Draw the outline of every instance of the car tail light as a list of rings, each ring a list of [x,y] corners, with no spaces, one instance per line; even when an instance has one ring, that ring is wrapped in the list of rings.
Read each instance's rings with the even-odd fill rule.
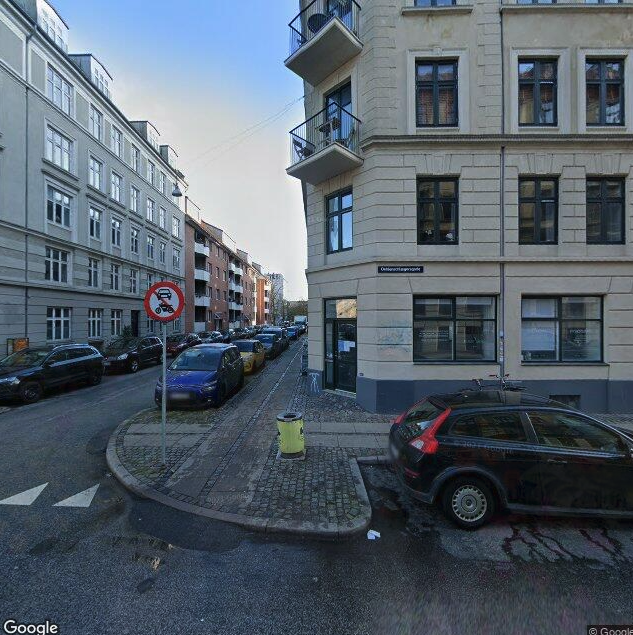
[[[426,454],[435,454],[439,445],[435,435],[442,424],[447,418],[451,411],[450,407],[444,411],[423,431],[421,435],[415,438],[409,442],[409,445]]]

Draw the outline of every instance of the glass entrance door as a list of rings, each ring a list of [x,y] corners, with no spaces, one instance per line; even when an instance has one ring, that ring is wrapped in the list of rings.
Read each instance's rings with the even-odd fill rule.
[[[356,392],[357,361],[356,312],[356,299],[340,299],[336,300],[327,300],[325,308],[325,346],[324,383],[326,388]]]

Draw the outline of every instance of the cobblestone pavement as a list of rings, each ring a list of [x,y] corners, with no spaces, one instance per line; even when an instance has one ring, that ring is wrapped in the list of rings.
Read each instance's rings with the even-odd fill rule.
[[[357,457],[384,454],[390,418],[365,412],[349,397],[320,391],[311,393],[309,378],[300,375],[301,341],[268,365],[221,408],[198,411],[169,411],[167,430],[167,466],[160,465],[160,412],[156,409],[145,410],[123,423],[112,436],[108,450],[108,461],[112,470],[123,483],[138,493],[182,509],[265,530],[293,531],[332,537],[362,531],[371,519],[371,509],[356,461]],[[277,458],[276,414],[289,409],[304,413],[307,454],[303,461],[282,461]]]

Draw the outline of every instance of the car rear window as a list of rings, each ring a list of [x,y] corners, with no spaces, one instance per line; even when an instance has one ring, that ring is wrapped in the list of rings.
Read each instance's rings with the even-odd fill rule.
[[[503,413],[480,413],[462,416],[457,419],[450,429],[450,436],[481,438],[491,440],[524,442],[528,440],[519,412],[505,412]]]
[[[253,350],[254,343],[253,342],[241,341],[236,341],[235,344],[240,352],[252,352]]]
[[[216,370],[222,354],[222,350],[211,350],[203,347],[197,348],[188,349],[179,355],[170,366],[170,370],[209,371]]]

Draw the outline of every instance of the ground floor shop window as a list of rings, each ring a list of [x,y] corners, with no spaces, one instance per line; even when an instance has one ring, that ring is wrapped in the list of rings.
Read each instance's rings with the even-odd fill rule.
[[[527,362],[602,362],[602,297],[568,296],[565,297],[523,297],[522,302],[522,361]]]
[[[479,362],[496,360],[496,298],[488,296],[424,297],[416,296],[414,300],[413,349],[413,362]]]

